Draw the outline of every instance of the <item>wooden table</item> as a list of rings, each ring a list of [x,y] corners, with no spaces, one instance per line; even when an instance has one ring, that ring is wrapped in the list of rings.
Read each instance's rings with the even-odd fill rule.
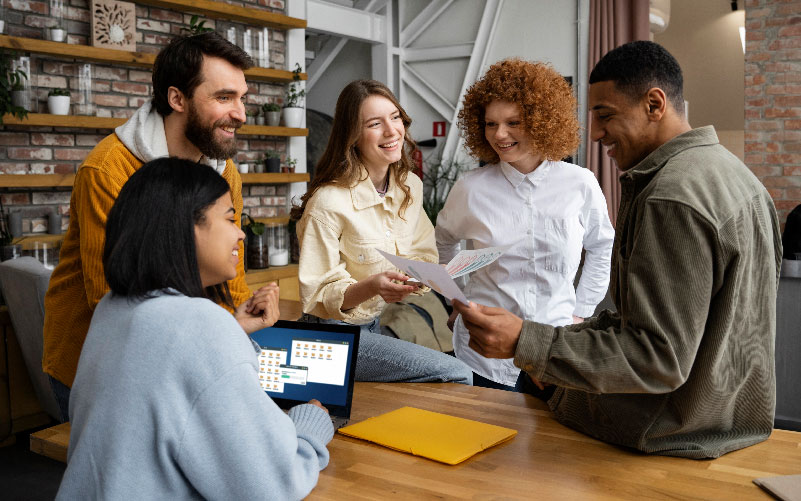
[[[543,402],[527,395],[455,384],[408,384],[356,383],[352,416],[354,422],[407,405],[516,429],[519,433],[512,440],[483,452],[456,466],[450,466],[337,434],[329,446],[331,460],[308,499],[377,499],[392,496],[401,499],[451,498],[458,499],[652,499],[772,499],[751,482],[753,478],[801,473],[801,433],[775,430],[768,441],[726,455],[715,460],[697,460],[643,455],[597,441],[557,423]],[[64,424],[32,435],[32,450],[50,455],[60,448],[65,454],[70,425]]]

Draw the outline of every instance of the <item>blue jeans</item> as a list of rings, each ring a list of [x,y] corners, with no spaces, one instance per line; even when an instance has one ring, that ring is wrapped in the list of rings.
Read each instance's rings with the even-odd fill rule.
[[[541,390],[536,386],[526,372],[521,370],[515,386],[505,385],[484,377],[474,372],[473,375],[473,385],[477,386],[529,394],[547,402],[555,391],[556,386],[550,385]]]
[[[69,406],[70,388],[59,381],[48,375],[49,382],[57,404],[58,404],[61,423],[69,421]]]
[[[412,343],[380,334],[379,318],[375,318],[370,322],[360,325],[360,337],[356,370],[356,381],[383,382],[453,382],[472,385],[472,370],[460,360],[443,353]],[[310,323],[353,325],[339,320],[324,319],[305,313],[298,321]]]

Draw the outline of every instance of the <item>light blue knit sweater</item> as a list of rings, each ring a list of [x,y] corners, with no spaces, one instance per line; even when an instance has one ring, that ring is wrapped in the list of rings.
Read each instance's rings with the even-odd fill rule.
[[[309,404],[294,407],[287,416],[260,388],[257,377],[257,359],[251,342],[230,314],[209,300],[166,295],[136,303],[106,295],[97,307],[83,348],[70,400],[71,431],[68,464],[57,499],[272,499],[301,499],[316,485],[319,471],[327,465],[329,456],[326,446],[334,434],[330,419],[322,410]]]

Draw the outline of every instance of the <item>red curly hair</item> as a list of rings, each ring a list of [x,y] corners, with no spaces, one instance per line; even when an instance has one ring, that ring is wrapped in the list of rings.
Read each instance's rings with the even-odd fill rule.
[[[511,58],[500,61],[492,65],[481,79],[474,83],[464,95],[463,106],[458,115],[458,124],[471,155],[479,160],[489,163],[498,163],[499,157],[485,137],[485,107],[495,100],[516,103],[520,109],[521,128],[526,131],[531,139],[534,154],[540,155],[549,160],[560,160],[576,152],[580,141],[577,114],[577,103],[570,86],[560,74],[547,64]]]

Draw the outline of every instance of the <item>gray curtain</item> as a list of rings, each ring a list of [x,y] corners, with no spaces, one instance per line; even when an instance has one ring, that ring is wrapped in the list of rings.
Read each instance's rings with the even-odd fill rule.
[[[604,54],[619,46],[632,41],[649,39],[649,0],[590,0],[589,68],[590,72]],[[604,154],[602,146],[598,143],[593,143],[590,138],[591,116],[587,116],[587,166],[596,176],[606,198],[611,221],[615,225],[620,198],[619,171],[610,159]]]

